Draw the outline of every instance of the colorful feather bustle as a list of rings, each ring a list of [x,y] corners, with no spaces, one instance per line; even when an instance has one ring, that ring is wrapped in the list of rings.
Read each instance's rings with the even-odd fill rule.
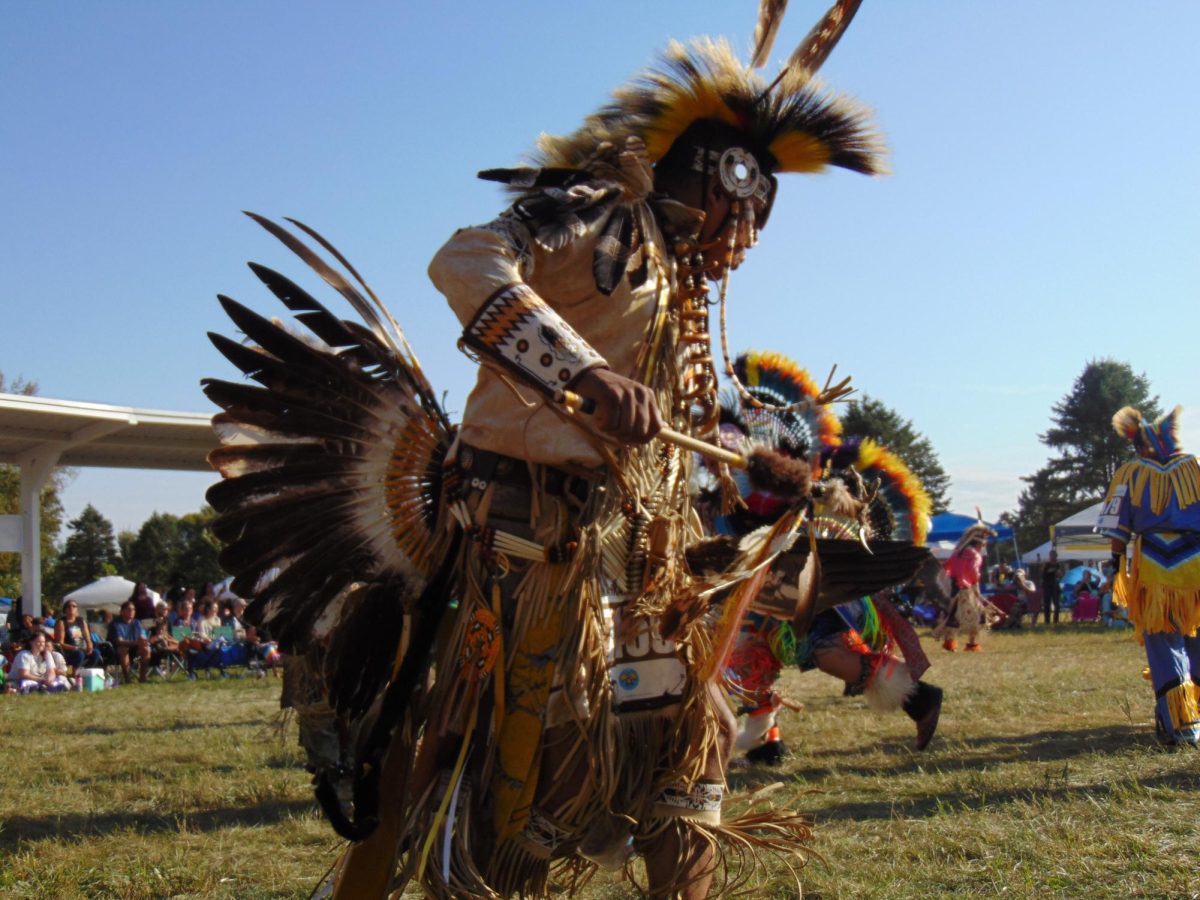
[[[827,406],[816,404],[822,390],[806,370],[787,357],[777,353],[752,351],[740,354],[734,363],[734,372],[753,398],[772,406],[802,405],[784,412],[742,406],[737,412],[753,436],[767,446],[777,447],[794,456],[802,458],[841,444],[841,423]]]
[[[887,507],[894,531],[886,537],[895,540],[905,540],[921,546],[925,542],[930,523],[931,501],[920,480],[897,455],[870,439],[859,441],[857,457],[853,464],[866,481],[873,482],[877,487],[876,497]]]
[[[1169,457],[1184,450],[1179,441],[1179,418],[1183,408],[1177,404],[1171,411],[1159,419],[1156,423],[1156,429],[1165,455]]]
[[[1179,419],[1183,408],[1177,405],[1169,412],[1152,423],[1145,418],[1140,411],[1131,406],[1122,407],[1112,418],[1113,427],[1117,434],[1149,452],[1155,459],[1164,463],[1183,451],[1179,438]]]

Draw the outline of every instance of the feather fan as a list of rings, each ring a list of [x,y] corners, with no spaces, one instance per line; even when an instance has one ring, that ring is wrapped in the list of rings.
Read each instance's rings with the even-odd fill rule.
[[[223,410],[212,421],[222,444],[209,459],[225,479],[208,490],[207,498],[218,514],[212,532],[226,544],[220,558],[238,594],[253,598],[246,618],[267,629],[287,653],[301,653],[315,645],[327,645],[326,672],[332,702],[339,713],[364,713],[395,670],[404,614],[412,611],[444,552],[448,533],[438,523],[443,461],[453,433],[416,359],[392,317],[341,254],[311,228],[293,222],[338,262],[339,271],[288,230],[259,216],[249,215],[299,256],[354,307],[366,324],[336,318],[305,290],[273,270],[251,263],[256,277],[296,315],[297,332],[222,295],[220,304],[245,337],[242,342],[211,333],[212,344],[254,384],[205,378],[204,393]]]

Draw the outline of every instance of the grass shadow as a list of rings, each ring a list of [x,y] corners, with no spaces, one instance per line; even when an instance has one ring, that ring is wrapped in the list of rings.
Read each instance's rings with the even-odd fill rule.
[[[144,724],[132,722],[127,725],[114,725],[89,723],[76,725],[72,724],[56,725],[55,733],[85,736],[111,736],[128,733],[171,733],[195,730],[211,730],[230,727],[262,726],[265,722],[261,719],[247,719],[241,720],[210,722],[187,722]]]
[[[148,813],[124,812],[35,816],[11,816],[5,819],[1,831],[7,844],[48,839],[60,840],[67,836],[82,839],[107,835],[114,831],[130,830],[143,835],[186,831],[213,832],[232,827],[272,825],[297,815],[318,810],[314,800],[291,800],[273,802],[247,807],[228,807],[192,812],[178,812],[167,815]]]
[[[990,765],[1017,762],[1050,762],[1066,760],[1098,752],[1117,753],[1153,746],[1153,734],[1141,726],[1124,724],[1071,730],[1045,730],[1026,735],[988,736],[952,740],[948,746],[956,755],[948,758],[936,742],[930,752],[918,753],[908,749],[908,738],[903,742],[885,742],[883,748],[888,760],[882,764],[839,765],[839,759],[862,759],[863,747],[816,752],[808,757],[809,764],[787,770],[787,776],[799,777],[807,781],[820,781],[834,774],[866,776],[918,774],[931,768],[946,771],[983,768]],[[763,777],[762,767],[751,767],[738,776],[749,779]],[[778,772],[772,781],[786,776]]]
[[[910,818],[927,818],[950,810],[991,808],[1017,802],[1035,800],[1058,802],[1086,796],[1100,803],[1106,802],[1111,796],[1128,790],[1128,782],[1091,782],[1085,784],[1036,787],[1026,786],[991,792],[975,797],[947,797],[939,793],[899,802],[892,800],[852,802],[831,805],[812,812],[812,816],[817,822],[842,820],[855,821],[891,819],[895,817]],[[1141,789],[1167,788],[1194,790],[1200,787],[1200,775],[1193,773],[1173,772],[1136,780]]]

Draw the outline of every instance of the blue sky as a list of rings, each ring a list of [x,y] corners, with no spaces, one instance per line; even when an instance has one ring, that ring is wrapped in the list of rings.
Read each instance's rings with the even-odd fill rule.
[[[748,47],[756,10],[753,0],[478,3],[130,2],[0,4],[0,243],[3,265],[0,371],[38,381],[45,396],[163,409],[207,411],[199,378],[232,373],[204,336],[208,330],[231,332],[214,298],[221,291],[274,315],[280,309],[242,264],[251,258],[297,276],[297,265],[238,210],[299,217],[334,241],[389,303],[452,410],[461,409],[473,369],[453,348],[460,327],[424,275],[427,260],[455,227],[489,220],[504,203],[496,186],[473,179],[477,169],[518,163],[540,131],[567,132],[671,39],[716,33]],[[786,177],[768,229],[732,283],[731,346],[785,351],[821,377],[833,363],[929,435],[952,477],[953,508],[968,513],[977,503],[989,517],[1015,507],[1020,481],[1047,459],[1036,437],[1087,361],[1111,355],[1147,374],[1165,404],[1185,404],[1184,444],[1200,448],[1195,306],[1200,282],[1197,84],[1200,4],[1186,0],[1131,4],[1114,0],[867,2],[822,73],[829,85],[872,106],[891,149],[891,176],[874,180],[848,173]],[[69,515],[91,501],[120,528],[135,528],[154,510],[182,513],[199,508],[210,476],[81,470],[65,496]],[[778,66],[825,6],[793,0],[768,71]]]

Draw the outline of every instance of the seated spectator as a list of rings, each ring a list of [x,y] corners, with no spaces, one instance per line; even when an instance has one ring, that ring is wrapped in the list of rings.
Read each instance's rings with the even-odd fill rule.
[[[12,664],[12,679],[18,691],[23,694],[34,692],[60,692],[66,690],[67,686],[59,677],[53,657],[47,648],[48,642],[45,634],[37,633],[32,638],[28,648],[18,653]]]
[[[169,610],[167,602],[163,600],[159,600],[156,604],[155,611],[155,617],[153,623],[148,630],[153,631],[161,625],[165,626],[169,629],[171,626]]]
[[[187,651],[189,676],[195,678],[194,669],[198,667],[210,667],[215,663],[224,676],[224,671],[220,658],[219,647],[214,641],[214,629],[222,627],[222,622],[217,613],[217,605],[215,601],[206,601],[197,617],[191,619],[192,635],[180,643],[181,648]]]
[[[145,582],[137,582],[128,600],[134,603],[135,611],[135,618],[140,621],[153,620],[155,616],[155,602]]]
[[[211,643],[214,637],[214,629],[222,627],[222,621],[218,613],[217,603],[208,600],[202,607],[200,615],[193,620],[194,635],[207,643]]]
[[[94,645],[87,624],[78,616],[78,604],[74,601],[69,600],[64,603],[63,612],[56,623],[54,637],[68,666],[74,671],[86,667],[98,667],[101,663],[101,655]]]
[[[173,654],[177,654],[180,649],[180,643],[172,636],[170,627],[164,616],[153,626],[148,641],[151,652],[150,662],[152,667],[158,667],[160,676],[164,674],[161,668],[162,664]]]
[[[169,615],[168,620],[172,628],[179,627],[191,628],[194,611],[192,601],[185,597],[177,603]]]
[[[61,685],[65,690],[71,690],[72,684],[70,677],[67,676],[68,669],[63,655],[51,643],[47,645],[52,656],[57,674],[57,683]]]
[[[234,597],[231,602],[229,615],[222,619],[222,624],[233,629],[234,640],[246,640],[246,627],[244,623],[244,614],[247,604],[245,600],[239,597]]]
[[[215,601],[217,600],[214,583],[206,582],[200,595],[198,598],[193,595],[194,606],[201,607],[206,602],[210,600]]]
[[[136,617],[136,609],[134,600],[125,600],[120,609],[120,619],[112,623],[109,630],[108,639],[114,650],[125,682],[130,682],[131,655],[137,654],[139,667],[139,681],[143,682],[147,680],[148,669],[151,652],[146,631]]]

